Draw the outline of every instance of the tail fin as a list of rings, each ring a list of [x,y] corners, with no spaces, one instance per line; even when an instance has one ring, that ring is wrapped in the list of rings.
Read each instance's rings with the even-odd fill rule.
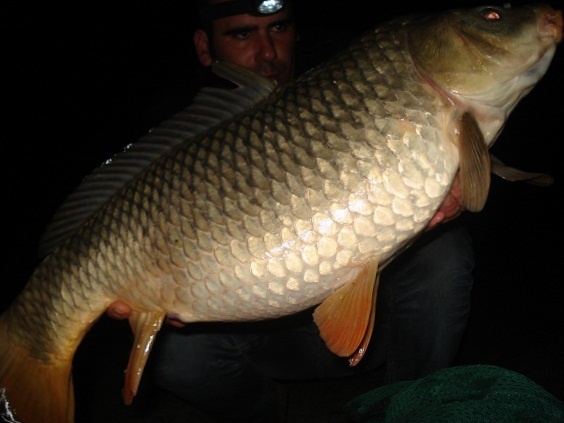
[[[10,332],[5,317],[0,315],[0,389],[5,388],[5,393],[17,421],[24,423],[72,423],[74,419],[74,397],[71,371],[72,357],[67,360],[63,360],[46,363],[32,356],[30,352],[21,346]]]

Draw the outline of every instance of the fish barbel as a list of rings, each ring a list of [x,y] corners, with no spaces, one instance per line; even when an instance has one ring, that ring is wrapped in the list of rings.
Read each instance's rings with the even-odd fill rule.
[[[73,422],[74,414],[71,362],[75,351],[88,329],[113,301],[120,300],[132,306],[131,324],[136,337],[126,376],[125,400],[132,402],[147,355],[166,314],[184,321],[249,321],[284,316],[320,304],[313,315],[330,350],[356,363],[361,357],[372,331],[378,272],[426,226],[448,192],[454,176],[459,171],[465,207],[476,212],[483,207],[488,193],[490,169],[488,147],[495,141],[512,109],[546,72],[562,34],[562,13],[542,4],[517,8],[482,7],[430,16],[400,18],[370,31],[343,53],[283,87],[273,87],[269,81],[228,64],[216,64],[216,72],[234,81],[240,89],[203,91],[191,108],[162,124],[113,161],[93,173],[55,217],[44,241],[45,256],[21,294],[0,317],[0,383],[21,422]],[[211,104],[217,112],[205,113]]]

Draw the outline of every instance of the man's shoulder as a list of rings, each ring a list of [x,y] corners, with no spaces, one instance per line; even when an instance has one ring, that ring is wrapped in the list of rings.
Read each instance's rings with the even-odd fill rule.
[[[182,80],[169,82],[164,86],[158,90],[153,101],[146,107],[144,119],[151,127],[174,115],[190,105],[198,92],[205,87],[210,87],[228,89],[236,88],[235,84],[216,75],[210,70],[205,70],[197,78],[189,80]]]

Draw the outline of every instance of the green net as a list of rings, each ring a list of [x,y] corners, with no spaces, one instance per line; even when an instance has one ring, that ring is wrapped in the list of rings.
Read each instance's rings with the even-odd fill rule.
[[[440,371],[419,380],[394,383],[368,392],[350,401],[344,408],[350,422],[358,423],[381,422],[393,423],[482,422],[560,422],[564,422],[564,404],[539,386],[523,375],[494,366],[480,365],[456,367]]]

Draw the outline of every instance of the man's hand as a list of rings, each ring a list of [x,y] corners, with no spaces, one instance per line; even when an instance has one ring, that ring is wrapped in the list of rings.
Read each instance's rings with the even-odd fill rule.
[[[116,301],[111,304],[108,308],[106,312],[108,316],[114,319],[118,320],[122,320],[127,319],[131,315],[132,311],[128,304],[120,301]]]
[[[132,310],[130,306],[124,302],[118,300],[112,303],[107,309],[106,314],[111,318],[118,320],[123,320],[129,318],[132,312]],[[167,317],[166,322],[172,326],[177,327],[184,327],[186,324],[177,319]]]
[[[459,174],[457,173],[454,179],[449,192],[436,213],[432,218],[427,226],[426,230],[432,230],[441,223],[447,222],[459,216],[465,209],[462,203],[462,193],[460,185]]]

